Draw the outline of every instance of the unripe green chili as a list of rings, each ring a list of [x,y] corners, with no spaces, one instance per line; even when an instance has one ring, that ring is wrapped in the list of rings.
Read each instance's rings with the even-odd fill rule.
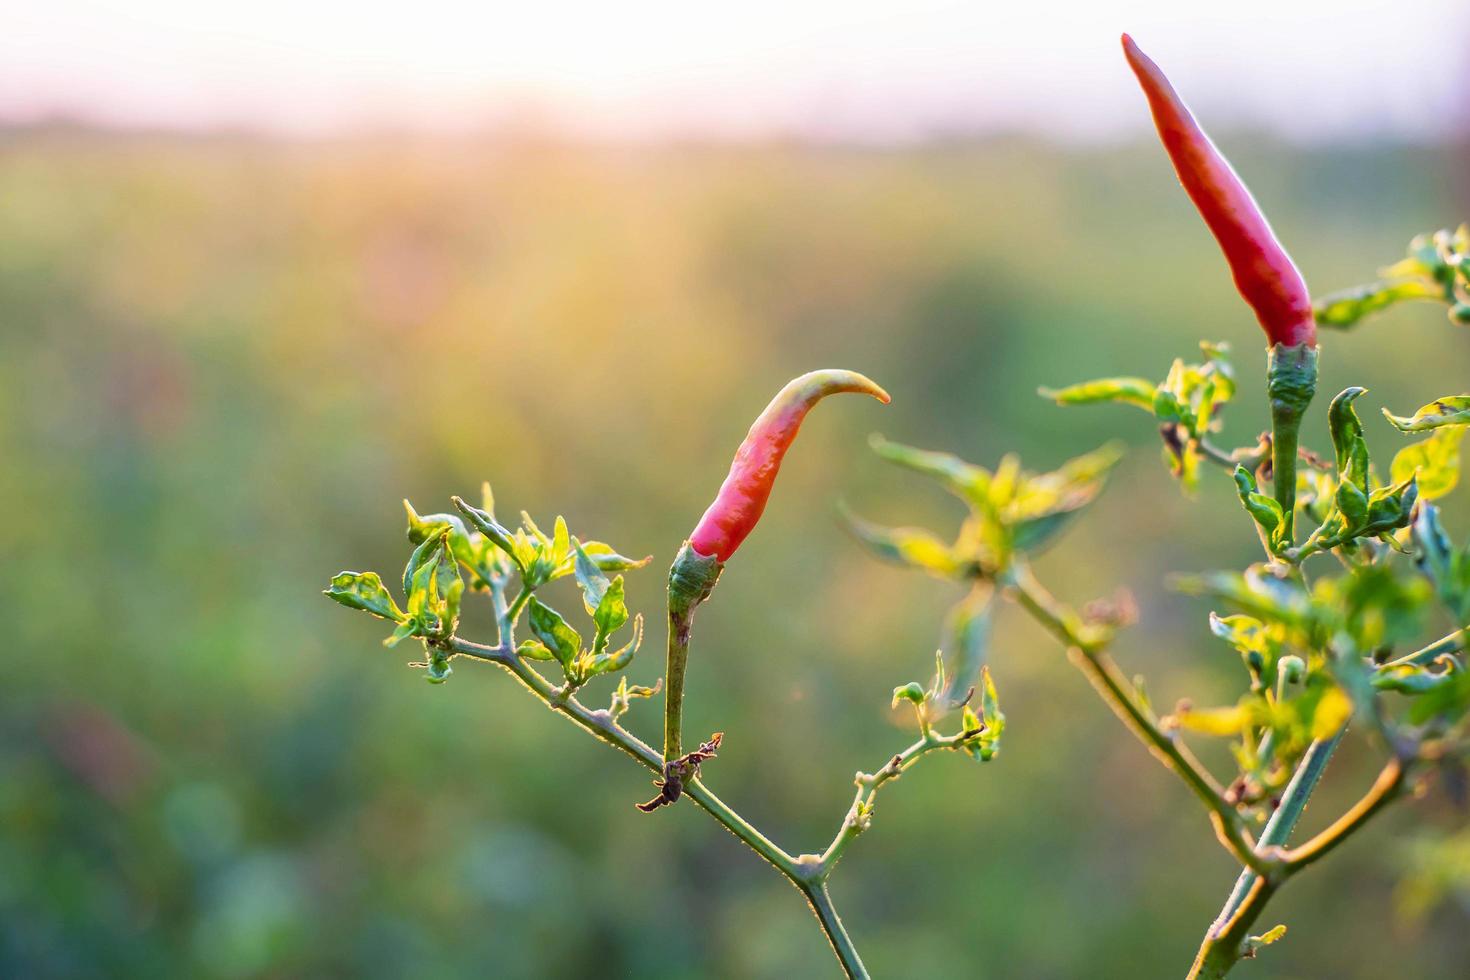
[[[843,392],[866,393],[887,404],[890,396],[869,378],[852,371],[829,369],[804,374],[785,385],[752,425],[736,453],[728,475],[715,498],[676,557],[670,570],[668,592],[669,636],[666,673],[664,758],[666,769],[680,760],[683,688],[693,610],[709,596],[727,560],[736,552],[762,515],[785,454],[810,409],[825,396]]]
[[[1310,296],[1301,274],[1276,237],[1249,190],[1202,129],[1160,68],[1124,33],[1122,43],[1125,55],[1147,98],[1160,137],[1183,186],[1219,244],[1229,264],[1237,289],[1256,315],[1270,342],[1286,346],[1315,345],[1315,324]]]

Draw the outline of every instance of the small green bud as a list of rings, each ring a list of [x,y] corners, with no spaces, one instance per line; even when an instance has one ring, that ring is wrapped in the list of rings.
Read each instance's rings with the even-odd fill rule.
[[[912,682],[895,688],[893,692],[892,706],[896,707],[903,701],[908,701],[917,706],[922,706],[928,698],[928,693],[924,687],[917,682]]]
[[[1306,665],[1302,658],[1295,655],[1289,655],[1282,658],[1278,664],[1278,671],[1283,681],[1290,686],[1302,683],[1306,674]]]

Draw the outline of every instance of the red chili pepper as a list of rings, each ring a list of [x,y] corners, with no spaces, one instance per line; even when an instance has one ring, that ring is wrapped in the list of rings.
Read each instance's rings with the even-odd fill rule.
[[[1301,274],[1275,236],[1248,189],[1202,129],[1159,67],[1125,33],[1122,37],[1123,50],[1146,95],[1162,142],[1184,187],[1224,252],[1238,290],[1253,310],[1272,344],[1315,345],[1315,324],[1310,296]]]
[[[873,381],[855,372],[831,369],[811,372],[789,382],[758,417],[736,453],[729,472],[716,497],[689,538],[691,548],[701,556],[725,562],[735,553],[762,515],[783,458],[809,410],[821,399],[836,392],[864,392],[887,404],[891,397]]]

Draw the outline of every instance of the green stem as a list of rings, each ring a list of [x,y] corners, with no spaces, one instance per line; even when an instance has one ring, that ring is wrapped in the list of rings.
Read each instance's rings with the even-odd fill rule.
[[[922,757],[932,751],[958,748],[979,732],[962,731],[950,736],[936,736],[930,731],[901,753],[894,756],[873,774],[859,772],[855,781],[858,788],[853,804],[833,840],[819,858],[813,876],[814,880],[825,881],[847,848],[867,827],[877,792],[883,785],[899,776]]]
[[[692,610],[681,610],[671,606],[668,615],[668,644],[665,675],[664,728],[663,757],[665,761],[677,760],[682,754],[682,717],[683,695],[692,621]]]
[[[847,976],[851,980],[868,980],[869,975],[832,902],[825,881],[797,885],[807,899]]]
[[[812,858],[797,858],[775,844],[705,786],[698,778],[685,783],[684,794],[793,884],[808,901],[847,976],[866,980],[869,976],[831,900],[826,883],[826,873],[819,874],[820,865]],[[555,686],[505,644],[491,647],[457,638],[448,641],[454,653],[496,664],[514,676],[535,697],[585,731],[626,754],[654,773],[662,774],[665,762],[659,753],[619,724],[609,710],[591,710]]]
[[[1229,452],[1216,446],[1206,438],[1202,437],[1195,441],[1196,447],[1204,458],[1232,472],[1239,466],[1245,466],[1246,470],[1254,471],[1259,467],[1265,455],[1261,450],[1254,448],[1238,448]]]
[[[1222,980],[1244,955],[1245,944],[1253,926],[1278,887],[1268,879],[1257,877],[1231,917],[1225,924],[1219,936],[1207,935],[1187,976],[1187,980]]]
[[[1284,541],[1289,542],[1293,540],[1298,446],[1298,436],[1300,421],[1299,416],[1294,425],[1273,425],[1272,456],[1273,489],[1275,498],[1282,508],[1284,526],[1281,534]]]
[[[1403,787],[1409,772],[1409,762],[1394,756],[1385,766],[1368,792],[1348,811],[1330,826],[1302,845],[1285,852],[1284,859],[1291,874],[1321,859],[1328,854],[1384,807],[1396,799]]]
[[[1298,435],[1303,416],[1315,393],[1318,370],[1318,348],[1309,345],[1287,346],[1277,344],[1270,348],[1268,355],[1267,393],[1269,398],[1272,427],[1272,458],[1274,495],[1283,510],[1283,538],[1289,545],[1293,540],[1298,444]]]
[[[1104,650],[1105,636],[1089,633],[1077,616],[1049,594],[1023,562],[1015,561],[1005,582],[1022,606],[1067,646],[1074,662],[1118,716],[1159,761],[1182,778],[1210,812],[1211,822],[1222,845],[1243,865],[1266,870],[1268,863],[1254,852],[1238,811],[1224,799],[1222,788],[1182,742],[1160,728],[1154,716],[1138,702],[1131,684]]]
[[[697,607],[709,597],[724,567],[715,557],[698,554],[686,540],[670,567],[667,590],[668,640],[665,679],[664,759],[666,764],[682,757],[682,713],[685,676],[694,613]]]
[[[601,740],[624,752],[657,774],[663,772],[663,760],[659,753],[616,722],[608,710],[587,708],[574,697],[566,694],[507,647],[490,647],[455,637],[449,643],[455,653],[493,663],[505,669],[542,702]],[[805,877],[799,861],[763,835],[696,779],[686,784],[684,793],[785,876],[799,885]]]
[[[1462,628],[1408,655],[1380,665],[1378,671],[1384,671],[1406,665],[1428,665],[1442,655],[1455,653],[1464,649],[1470,640],[1470,632]]]
[[[1243,870],[1219,915],[1212,924],[1201,946],[1190,978],[1222,978],[1243,954],[1243,944],[1249,929],[1281,882],[1261,875],[1249,867]],[[1257,853],[1262,855],[1285,844],[1304,810],[1343,734],[1344,729],[1330,738],[1313,742],[1305,752],[1285,791],[1282,800],[1263,830],[1256,848]]]
[[[502,620],[504,631],[502,642],[508,644],[513,643],[513,631],[515,623],[532,594],[532,589],[523,587],[503,615]]]

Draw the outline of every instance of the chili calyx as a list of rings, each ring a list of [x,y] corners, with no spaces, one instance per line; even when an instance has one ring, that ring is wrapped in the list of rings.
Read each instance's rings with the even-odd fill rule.
[[[1159,66],[1148,57],[1126,33],[1121,38],[1125,56],[1146,95],[1160,137],[1179,179],[1224,253],[1239,293],[1254,311],[1271,344],[1314,346],[1317,338],[1311,299],[1302,275],[1276,237],[1249,190],[1200,126]]]

